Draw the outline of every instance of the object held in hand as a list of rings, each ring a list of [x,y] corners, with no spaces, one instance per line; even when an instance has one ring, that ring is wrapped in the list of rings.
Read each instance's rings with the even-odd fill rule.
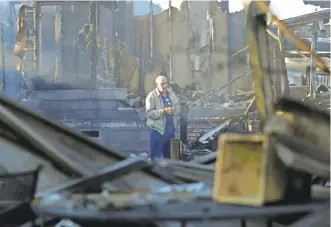
[[[172,107],[166,107],[164,110],[165,113],[171,115],[174,113],[174,108]]]

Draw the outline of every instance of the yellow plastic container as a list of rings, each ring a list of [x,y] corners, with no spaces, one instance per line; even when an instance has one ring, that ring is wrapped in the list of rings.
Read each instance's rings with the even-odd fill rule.
[[[268,136],[261,135],[225,134],[220,136],[218,147],[218,155],[214,177],[213,200],[223,203],[241,204],[259,206],[267,202],[282,200],[285,186],[284,170],[283,166],[278,162],[270,148]]]

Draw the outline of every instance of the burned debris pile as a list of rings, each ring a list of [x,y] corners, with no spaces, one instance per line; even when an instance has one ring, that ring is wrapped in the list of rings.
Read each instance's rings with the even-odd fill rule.
[[[208,149],[212,151],[216,151],[217,139],[218,138],[220,134],[227,133],[234,133],[232,132],[241,133],[245,133],[249,132],[248,129],[247,121],[245,116],[235,116],[237,117],[232,117],[224,120],[219,126],[214,128],[211,130],[204,133],[200,133],[200,135],[195,142],[192,143],[188,145],[188,149]]]
[[[194,141],[188,144],[185,148],[183,152],[183,158],[182,156],[183,161],[192,161],[199,157],[204,156],[217,151],[218,149],[218,140],[221,134],[230,134],[234,133],[238,134],[245,134],[260,133],[260,124],[255,113],[248,113],[250,114],[245,114],[224,118],[220,125],[210,130],[200,134],[200,136]]]
[[[229,116],[217,116],[219,124],[210,130],[201,129],[200,134],[197,139],[186,146],[185,155],[185,160],[192,160],[193,156],[205,154],[205,151],[216,151],[217,147],[217,140],[220,134],[229,133],[242,133],[257,132],[251,128],[257,120],[256,114],[248,111],[236,111],[241,113]],[[225,95],[219,91],[207,92],[198,91],[193,83],[192,85],[188,85],[183,89],[179,89],[177,85],[172,87],[173,91],[186,103],[188,107],[193,109],[198,108],[214,109],[241,110],[247,109],[254,98],[254,92],[237,91],[231,94]],[[206,117],[204,119],[207,121],[216,119],[207,117],[208,113],[206,113]]]
[[[182,90],[177,84],[172,85],[172,89],[180,99],[187,101],[188,107],[200,107],[229,108],[233,108],[247,106],[247,102],[249,102],[254,96],[254,92],[250,91],[237,91],[231,94],[224,94],[219,90],[208,92],[203,91],[198,89],[195,84],[186,85]]]
[[[170,88],[177,96],[181,100],[186,102],[189,107],[228,108],[247,107],[248,103],[251,101],[254,96],[254,91],[237,91],[231,94],[224,94],[219,90],[208,92],[198,89],[194,83],[191,84],[187,85],[183,88],[180,87],[176,84],[172,84]],[[138,108],[144,108],[144,97],[134,93],[129,93],[127,96],[127,102],[130,106]]]
[[[330,88],[324,85],[320,85],[315,89],[314,93],[315,94],[304,99],[304,102],[315,106],[320,109],[329,110],[330,110]]]
[[[329,112],[317,109],[315,107],[303,104],[290,99],[282,99],[275,104],[275,109],[286,113],[285,116],[274,116],[268,121],[264,130],[266,133],[270,134],[274,141],[276,151],[281,160],[289,167],[311,173],[318,176],[329,178],[330,170],[330,116]],[[317,128],[319,130],[313,130]]]

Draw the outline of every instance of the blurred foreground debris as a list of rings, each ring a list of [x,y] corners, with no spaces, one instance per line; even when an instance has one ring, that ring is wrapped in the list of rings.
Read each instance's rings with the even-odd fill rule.
[[[274,141],[276,151],[281,160],[289,167],[315,175],[328,178],[330,174],[330,113],[316,109],[316,107],[303,104],[292,100],[282,99],[275,105],[278,110],[284,113],[269,120],[265,128],[265,132],[271,135]]]
[[[56,227],[81,227],[81,226],[77,224],[72,221],[67,219],[64,219],[62,220],[58,223],[54,226]]]
[[[177,221],[183,223],[196,220],[205,220],[204,225],[208,225],[213,220],[221,225],[223,219],[245,219],[252,217],[265,224],[265,217],[270,218],[269,222],[282,222],[293,223],[306,213],[312,214],[329,202],[329,188],[323,186],[319,188],[319,198],[297,196],[298,201],[284,199],[283,203],[265,207],[236,206],[212,201],[212,188],[214,188],[215,166],[216,156],[223,151],[211,152],[206,149],[199,152],[206,154],[189,163],[178,160],[162,160],[152,163],[141,157],[137,158],[124,160],[124,156],[103,146],[83,135],[75,132],[59,124],[43,118],[20,105],[0,95],[2,105],[0,109],[2,127],[6,133],[1,135],[6,145],[20,144],[25,153],[32,154],[42,160],[46,160],[54,165],[47,165],[40,174],[55,168],[58,172],[69,177],[66,182],[61,183],[44,191],[37,192],[32,204],[32,211],[29,205],[31,201],[11,201],[9,209],[1,210],[0,217],[1,226],[14,222],[18,226],[36,218],[44,219],[44,226],[53,226],[61,221],[64,226],[80,225],[81,226],[105,224],[115,226],[126,224],[133,226],[154,226],[155,222]],[[267,131],[273,146],[279,150],[273,140],[279,139],[278,143],[285,145],[293,152],[303,153],[312,160],[319,161],[322,165],[305,169],[299,168],[303,173],[325,177],[327,172],[322,167],[330,162],[325,149],[328,145],[329,133],[324,130],[322,135],[317,131],[301,130],[308,124],[317,124],[319,128],[329,128],[329,115],[303,105],[282,101],[276,105],[277,109],[286,113],[290,113],[296,110],[297,121],[293,123],[289,117],[289,128],[284,132],[281,127],[272,127]],[[212,134],[231,126],[231,119],[226,119],[223,125],[199,138],[201,142],[206,140]],[[292,140],[288,143],[281,140],[284,133],[290,134]],[[290,184],[300,178],[292,176],[291,180],[283,179]],[[293,187],[285,190],[295,193],[299,190]],[[298,140],[305,146],[291,145]],[[48,179],[40,176],[40,183]],[[299,217],[295,219],[290,219],[295,213]],[[319,150],[310,150],[312,145]],[[309,181],[308,190],[312,189]],[[313,186],[312,193],[317,193]],[[307,147],[302,141],[308,142]],[[275,152],[280,157],[281,152]],[[243,118],[237,117],[238,122]],[[73,175],[77,179],[70,179]],[[305,117],[311,120],[306,122]],[[11,189],[15,191],[14,184]],[[307,113],[313,114],[312,118]],[[287,115],[283,114],[286,121]],[[285,168],[289,168],[285,162]],[[18,213],[22,214],[19,219]]]

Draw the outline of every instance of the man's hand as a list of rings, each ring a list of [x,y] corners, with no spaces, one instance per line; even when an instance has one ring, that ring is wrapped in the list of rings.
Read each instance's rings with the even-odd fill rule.
[[[169,115],[175,114],[174,113],[175,109],[172,107],[167,107],[163,109],[165,111],[163,112]]]

